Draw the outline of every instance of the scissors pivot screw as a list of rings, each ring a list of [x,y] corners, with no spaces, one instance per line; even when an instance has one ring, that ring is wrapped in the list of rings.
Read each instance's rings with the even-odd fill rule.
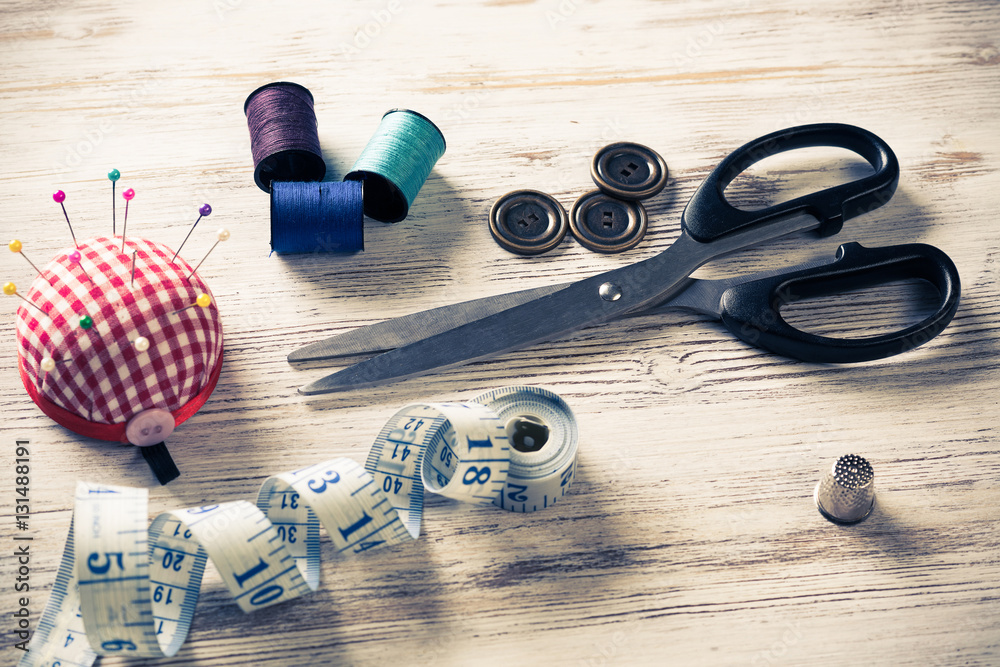
[[[617,285],[611,282],[606,282],[601,284],[598,291],[601,298],[606,301],[616,301],[622,297],[622,289]]]

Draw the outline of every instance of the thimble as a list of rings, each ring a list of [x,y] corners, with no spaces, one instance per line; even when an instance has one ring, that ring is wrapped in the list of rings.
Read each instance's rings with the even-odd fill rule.
[[[857,455],[849,454],[840,457],[817,485],[814,494],[815,503],[823,516],[836,523],[847,524],[859,522],[869,515],[874,505],[875,494],[874,487],[874,472],[867,460]]]

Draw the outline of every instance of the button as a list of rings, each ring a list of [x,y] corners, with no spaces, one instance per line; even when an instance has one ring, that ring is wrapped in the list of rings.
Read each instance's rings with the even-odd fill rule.
[[[652,197],[660,192],[668,181],[668,171],[666,163],[660,155],[646,146],[629,142],[617,142],[604,147],[595,154],[591,168],[591,175],[598,188],[610,195],[625,200],[640,200]]]
[[[173,415],[166,410],[158,408],[151,408],[143,411],[133,416],[126,426],[125,434],[129,442],[140,447],[147,447],[164,442],[174,429],[175,423]]]
[[[557,245],[566,235],[569,225],[566,211],[561,204],[550,195],[532,190],[518,190],[505,195],[496,201],[490,211],[490,231],[499,245],[511,252],[524,255],[534,255],[544,253]]]
[[[631,249],[639,243],[646,233],[648,222],[645,208],[638,201],[625,201],[613,198],[600,191],[592,191],[579,198],[573,205],[570,217],[570,227],[574,236],[580,244],[596,252],[615,253]]]

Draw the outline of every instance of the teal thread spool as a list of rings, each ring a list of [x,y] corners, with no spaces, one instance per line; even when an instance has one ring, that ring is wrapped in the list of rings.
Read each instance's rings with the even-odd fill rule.
[[[421,114],[407,109],[392,109],[384,115],[378,128],[344,180],[364,180],[364,213],[374,219],[384,222],[398,222],[406,217],[409,207],[420,190],[438,159],[444,154],[446,147],[444,136],[434,123]]]

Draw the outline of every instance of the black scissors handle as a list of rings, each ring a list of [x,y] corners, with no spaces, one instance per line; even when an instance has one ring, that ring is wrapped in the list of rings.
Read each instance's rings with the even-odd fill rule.
[[[927,244],[909,244],[877,248],[866,248],[857,243],[846,243],[838,248],[836,260],[830,264],[740,284],[727,289],[721,298],[722,321],[731,332],[746,342],[782,355],[806,361],[842,363],[866,361],[888,357],[919,346],[939,334],[953,318],[960,300],[960,279],[955,265],[944,252]],[[936,311],[918,323],[897,332],[866,338],[835,338],[806,333],[789,325],[778,312],[783,305],[802,299],[834,294],[854,289],[876,286],[902,279],[923,279],[937,288],[940,298]]]
[[[891,148],[880,138],[867,130],[846,124],[825,123],[788,128],[763,136],[744,145],[725,158],[700,186],[688,204],[682,217],[682,228],[696,241],[708,243],[732,232],[777,218],[800,213],[808,213],[820,221],[819,232],[822,237],[839,232],[845,220],[873,210],[888,202],[894,194],[899,179],[899,163]],[[840,147],[855,152],[871,164],[876,172],[859,180],[825,189],[760,210],[748,211],[736,208],[726,201],[723,190],[744,170],[765,158],[785,151],[816,146]]]

